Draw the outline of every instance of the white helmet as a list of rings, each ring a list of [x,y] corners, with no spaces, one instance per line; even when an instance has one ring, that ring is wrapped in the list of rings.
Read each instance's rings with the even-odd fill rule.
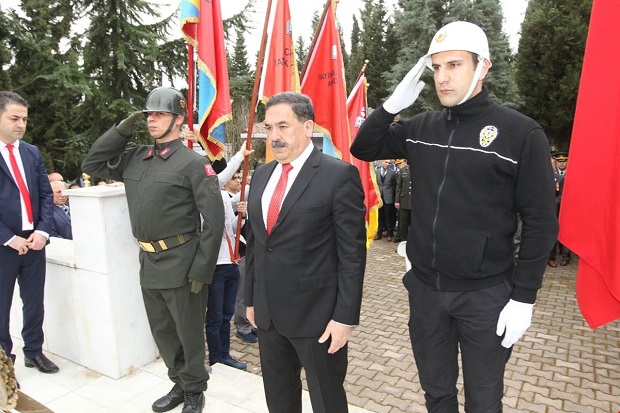
[[[431,56],[436,53],[454,50],[459,50],[468,51],[477,54],[480,60],[485,58],[489,63],[489,68],[491,64],[490,55],[487,38],[483,30],[475,24],[463,21],[458,21],[447,24],[443,27],[434,35],[427,53],[425,56],[427,67],[432,68]]]

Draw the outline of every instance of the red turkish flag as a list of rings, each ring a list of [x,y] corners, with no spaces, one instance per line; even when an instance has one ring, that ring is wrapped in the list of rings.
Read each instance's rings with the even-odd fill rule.
[[[620,55],[616,52],[620,41],[620,32],[616,29],[620,16],[620,2],[616,0],[594,0],[582,71],[567,170],[560,211],[560,240],[580,257],[576,290],[578,303],[585,320],[593,329],[620,318],[620,179],[620,81],[616,75],[610,75],[610,69],[620,65]]]
[[[262,101],[265,102],[272,96],[278,93],[289,91],[300,92],[299,76],[295,53],[289,5],[288,0],[278,0],[277,3],[271,34],[269,52],[265,65],[264,79],[262,97]]]
[[[302,92],[310,97],[313,101],[315,113],[315,129],[324,133],[328,140],[324,140],[323,151],[347,162],[352,163],[350,152],[351,143],[346,104],[347,100],[344,73],[343,59],[338,31],[336,25],[332,0],[328,0],[329,4],[328,9],[317,36],[315,46],[309,54],[307,66],[301,85]],[[330,143],[332,147],[328,147]]]

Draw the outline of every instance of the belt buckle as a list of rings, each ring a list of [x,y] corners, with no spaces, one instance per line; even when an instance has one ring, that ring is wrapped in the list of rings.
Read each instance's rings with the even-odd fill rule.
[[[152,253],[156,252],[156,251],[153,245],[149,242],[145,242],[139,241],[139,244],[142,250]]]

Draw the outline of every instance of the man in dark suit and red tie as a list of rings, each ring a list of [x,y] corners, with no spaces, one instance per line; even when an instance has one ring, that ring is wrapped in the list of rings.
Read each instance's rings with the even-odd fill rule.
[[[23,323],[22,336],[24,343],[23,351],[26,367],[35,367],[43,373],[55,373],[59,368],[41,352],[44,339],[42,326],[44,315],[44,291],[46,264],[45,248],[52,226],[53,197],[44,162],[40,152],[36,147],[20,140],[25,133],[28,115],[28,102],[14,92],[0,91],[0,273],[0,345],[15,363],[16,356],[12,353],[13,345],[9,330],[10,311],[15,284],[19,283],[21,296],[23,303]]]
[[[348,411],[346,395],[343,385],[347,368],[347,344],[353,328],[359,321],[366,256],[364,195],[358,171],[354,166],[321,153],[311,142],[314,125],[314,110],[309,97],[297,93],[285,92],[273,96],[266,105],[265,126],[275,161],[258,168],[253,175],[252,185],[248,198],[249,229],[246,257],[246,300],[248,320],[258,329],[260,356],[267,405],[271,413],[298,413],[302,411],[300,371],[305,369],[313,412],[318,413],[338,413]]]

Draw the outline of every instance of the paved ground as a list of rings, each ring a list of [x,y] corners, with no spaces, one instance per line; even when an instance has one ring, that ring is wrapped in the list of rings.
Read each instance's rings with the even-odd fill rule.
[[[577,306],[574,293],[577,259],[566,267],[549,268],[535,308],[533,324],[523,340],[516,345],[506,373],[505,413],[525,412],[565,412],[620,413],[620,325],[618,321],[593,331],[585,324]],[[407,328],[408,312],[407,295],[401,281],[405,268],[404,259],[395,253],[395,244],[382,241],[374,241],[368,257],[361,322],[354,332],[349,349],[349,369],[346,383],[349,403],[379,413],[424,412],[424,400],[411,350]],[[260,374],[260,366],[257,345],[247,345],[234,336],[232,343],[232,354],[249,364],[249,371]]]

